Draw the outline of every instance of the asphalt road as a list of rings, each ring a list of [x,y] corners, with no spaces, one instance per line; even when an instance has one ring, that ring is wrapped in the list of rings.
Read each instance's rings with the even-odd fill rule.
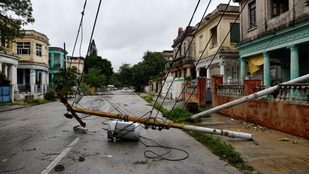
[[[87,124],[88,132],[84,133],[71,129],[78,124],[76,120],[63,117],[66,110],[65,106],[60,101],[51,103],[4,112],[0,113],[0,173],[109,173],[178,173],[192,173],[196,174],[201,173],[242,173],[220,159],[201,144],[185,133],[177,129],[163,130],[161,131],[149,129],[144,129],[142,125],[140,135],[149,139],[139,138],[143,142],[137,141],[111,141],[107,139],[107,132],[106,130],[109,119],[85,114],[78,114]],[[131,116],[142,116],[152,109],[150,105],[137,95],[128,90],[113,91],[111,95],[105,95],[87,96],[82,99],[80,107],[107,112],[127,114]],[[167,152],[167,149],[152,147],[146,147],[143,143],[154,146],[158,144],[167,147],[174,148],[165,157],[171,160],[164,160],[156,158],[147,158],[144,153],[150,156],[156,155],[146,150],[151,150],[158,154]],[[54,170],[54,165],[64,165],[64,170],[60,172]],[[188,152],[189,157],[183,160],[176,160],[186,157]],[[85,159],[81,162],[79,159]]]

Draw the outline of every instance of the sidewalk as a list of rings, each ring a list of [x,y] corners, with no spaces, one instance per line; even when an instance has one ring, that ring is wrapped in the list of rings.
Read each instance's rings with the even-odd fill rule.
[[[196,124],[198,126],[237,131],[254,134],[254,141],[249,141],[236,138],[220,137],[226,142],[236,148],[236,151],[240,152],[243,158],[258,171],[264,174],[271,173],[276,173],[280,174],[289,173],[296,173],[305,174],[309,173],[309,140],[272,129],[264,127],[238,119],[233,118],[219,114],[212,114],[210,118],[204,118],[202,123]]]
[[[27,107],[31,107],[31,105],[3,105],[1,106],[0,107],[0,113],[3,112],[9,111],[13,110]]]

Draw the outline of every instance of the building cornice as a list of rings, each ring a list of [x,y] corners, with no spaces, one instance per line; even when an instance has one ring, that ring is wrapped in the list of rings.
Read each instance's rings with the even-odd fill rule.
[[[305,42],[309,42],[309,21],[302,23],[293,27],[290,27],[286,29],[276,32],[278,33],[268,35],[240,45],[236,47],[239,51],[240,56],[242,57],[246,57],[258,54],[260,54],[264,52],[270,51],[285,47],[291,45],[299,44]]]

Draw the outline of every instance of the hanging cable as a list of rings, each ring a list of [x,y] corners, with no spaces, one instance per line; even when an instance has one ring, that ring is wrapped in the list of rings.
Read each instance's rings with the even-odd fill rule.
[[[203,21],[205,14],[206,16],[206,12],[207,12],[212,0],[210,0],[205,10],[204,11],[204,12],[199,23],[198,24],[197,28],[195,30],[197,31],[202,23],[202,19]],[[196,34],[196,31],[193,35],[193,36],[189,44],[187,49],[186,50],[184,57],[182,58],[182,62],[183,60],[186,56],[190,48],[190,47],[192,44]],[[163,99],[161,104],[158,110],[160,111],[162,107],[167,96],[167,95],[163,98]],[[170,85],[167,91],[167,93],[168,93],[171,88],[172,85]],[[158,95],[159,96],[162,90],[162,87]],[[159,113],[158,111],[155,117],[157,117]],[[176,104],[178,100],[178,98],[175,103]],[[181,61],[180,65],[182,63]]]
[[[188,26],[189,27],[191,25],[192,21],[197,10],[200,3],[200,0],[199,0],[196,6],[189,22],[186,28],[187,28],[185,31],[185,33],[183,35],[185,36],[188,31]],[[151,114],[152,114],[152,112],[154,109],[155,104],[157,103],[158,99],[159,96],[162,91],[162,87],[159,92],[159,95],[157,97],[151,110]],[[174,56],[172,64],[174,64],[174,63],[176,60],[176,58],[180,50],[179,48],[176,52],[175,56]],[[184,38],[185,37],[183,37],[180,43],[180,47],[181,46],[184,40]],[[171,69],[170,68],[167,74],[168,77],[168,73],[169,75]],[[165,81],[162,86],[164,86],[166,82],[167,81]],[[151,117],[151,115],[149,116]]]
[[[102,0],[100,0],[99,3],[95,19],[92,30],[92,33],[91,34],[89,43],[86,55],[86,58],[85,59],[88,57],[90,49],[91,43],[93,36],[97,20],[100,9],[101,4]],[[81,84],[84,72],[84,66],[83,69],[80,80],[79,80],[77,89],[79,89],[80,85]]]
[[[239,13],[237,17],[234,21],[232,25],[232,26],[229,31],[226,35],[216,52],[214,56],[212,58],[210,62],[206,68],[207,69],[208,69],[216,56],[219,52],[223,44],[230,33],[234,25],[237,21],[245,6],[245,4]],[[196,65],[196,67],[199,63],[203,55],[211,40],[214,34],[213,32],[212,34],[206,45],[203,50],[200,57],[197,62]],[[232,0],[230,0],[224,11],[219,20],[217,24],[217,26],[218,26],[222,19],[231,1]],[[183,106],[181,111],[178,115],[173,121],[174,122],[180,115],[182,111],[183,111],[187,104],[184,106]],[[179,98],[184,91],[186,85],[185,85],[180,94],[178,98],[179,100]],[[196,86],[193,91],[195,91],[197,87],[200,83],[200,80]],[[193,94],[194,93],[191,93],[191,94],[188,99],[189,101]],[[175,103],[172,109],[173,110],[176,104],[177,103]],[[248,0],[246,2],[247,5],[248,1]]]
[[[87,0],[85,0],[83,8],[83,11],[80,13],[82,14],[78,30],[75,41],[73,48],[72,54],[72,58],[74,55],[75,49],[79,35],[79,34],[82,29],[83,22],[83,18],[85,14],[85,10],[87,2]],[[69,68],[71,66],[71,62],[70,61]]]

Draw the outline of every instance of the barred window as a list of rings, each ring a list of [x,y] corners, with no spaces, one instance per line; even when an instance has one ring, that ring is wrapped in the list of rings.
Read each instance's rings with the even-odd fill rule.
[[[217,46],[217,26],[215,27],[210,30],[212,37],[212,47],[213,47]]]
[[[41,57],[42,55],[42,45],[38,44],[36,44],[36,55]]]
[[[249,9],[250,7],[249,11],[250,9],[250,28],[256,27],[256,3],[254,0],[253,2],[249,4]]]
[[[17,45],[17,54],[22,55],[30,55],[30,42],[18,42]]]
[[[272,17],[280,16],[283,13],[289,10],[288,3],[289,5],[289,1],[287,0],[272,0]]]

